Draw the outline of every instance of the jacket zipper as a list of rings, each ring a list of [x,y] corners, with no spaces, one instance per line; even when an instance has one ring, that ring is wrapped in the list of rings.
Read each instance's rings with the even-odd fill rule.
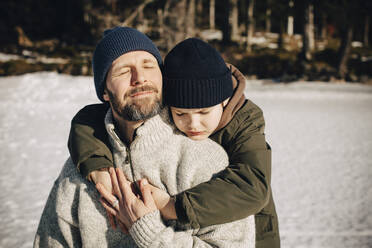
[[[134,171],[131,157],[130,148],[129,150],[126,146],[127,157],[131,171],[132,177],[132,181],[136,192],[134,193],[139,194],[141,195],[140,190],[138,183],[135,179]]]

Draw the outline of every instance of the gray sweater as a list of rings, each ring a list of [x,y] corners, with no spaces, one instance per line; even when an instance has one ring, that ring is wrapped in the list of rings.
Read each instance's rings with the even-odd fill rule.
[[[72,161],[68,159],[53,187],[41,218],[34,243],[34,247],[197,247],[255,247],[255,231],[254,216],[234,222],[197,229],[192,229],[175,221],[163,222],[158,210],[144,216],[135,222],[129,231],[130,235],[126,235],[110,228],[103,208],[98,200],[99,196],[93,184],[81,177]],[[198,184],[209,180],[216,173],[224,169],[228,164],[228,156],[221,146],[209,139],[201,141],[193,141],[182,134],[170,123],[167,108],[162,113],[146,121],[136,132],[136,136],[129,148],[124,145],[116,134],[110,109],[107,114],[105,121],[113,151],[115,166],[122,168],[127,178],[131,181],[146,177],[150,183],[157,187],[167,191],[170,195],[174,195]]]

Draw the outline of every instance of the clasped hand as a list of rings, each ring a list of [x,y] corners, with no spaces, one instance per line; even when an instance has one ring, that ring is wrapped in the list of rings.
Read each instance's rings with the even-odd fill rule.
[[[142,179],[138,182],[139,186],[139,193],[135,184],[128,181],[125,176],[122,170],[117,168],[116,169],[110,168],[109,172],[110,174],[112,186],[112,193],[107,190],[99,181],[95,186],[101,195],[100,201],[109,214],[113,216],[118,220],[117,223],[123,232],[128,233],[128,231],[137,220],[145,215],[157,210],[157,209],[161,210],[163,217],[167,219],[176,219],[176,215],[173,201],[167,193],[149,184],[146,179]],[[112,227],[116,227],[112,218],[109,218]]]

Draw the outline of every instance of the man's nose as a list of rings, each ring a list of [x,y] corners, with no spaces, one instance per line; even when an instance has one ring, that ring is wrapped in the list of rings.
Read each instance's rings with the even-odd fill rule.
[[[133,71],[132,72],[131,85],[133,86],[145,83],[146,80],[144,72],[142,70],[135,68],[131,70]]]

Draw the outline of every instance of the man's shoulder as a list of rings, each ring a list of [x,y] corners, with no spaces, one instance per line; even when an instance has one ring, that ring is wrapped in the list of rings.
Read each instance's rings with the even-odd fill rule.
[[[55,186],[57,187],[59,191],[68,191],[75,190],[76,188],[85,187],[83,188],[89,187],[90,182],[84,178],[82,176],[78,171],[75,164],[73,162],[71,158],[72,157],[69,157],[62,168],[62,169],[56,181],[55,182]]]

